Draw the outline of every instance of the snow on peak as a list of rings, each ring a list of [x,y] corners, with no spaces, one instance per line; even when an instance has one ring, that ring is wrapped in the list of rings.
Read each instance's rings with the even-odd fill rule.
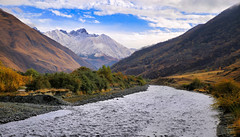
[[[75,31],[74,30],[69,33],[63,30],[57,30],[46,32],[45,35],[46,35],[72,50],[74,52],[78,55],[81,56],[88,56],[95,55],[99,56],[104,55],[112,57],[118,59],[124,58],[131,55],[132,51],[114,40],[108,36],[104,34],[98,35],[94,34],[90,34],[86,31],[87,30],[83,28]]]
[[[63,30],[60,29],[61,32],[65,34],[68,34],[67,31]]]
[[[79,29],[75,31],[73,30],[69,33],[74,36],[75,36],[83,34],[87,34],[88,36],[88,33],[85,28],[81,28],[83,29]]]

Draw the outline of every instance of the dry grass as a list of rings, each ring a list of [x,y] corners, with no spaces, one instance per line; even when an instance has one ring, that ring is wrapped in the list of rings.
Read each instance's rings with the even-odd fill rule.
[[[42,89],[34,91],[27,91],[29,92],[23,91],[7,92],[0,92],[0,96],[25,96],[37,94],[43,94],[53,93],[58,91],[59,92],[67,92],[65,91],[69,92],[69,89],[58,89],[53,88],[49,89]],[[53,94],[49,94],[51,95]]]
[[[196,78],[205,83],[218,83],[219,81],[223,81],[227,79],[227,78],[219,74],[223,73],[223,70],[216,70],[216,71],[200,72],[186,73],[186,74],[170,76],[166,78],[173,78],[179,86],[180,85],[187,84],[191,83],[195,78],[196,80]]]
[[[240,134],[240,117],[239,119],[235,121],[232,127],[233,128],[235,129],[235,133],[233,133],[237,136],[239,136]]]
[[[40,89],[32,92],[40,93],[39,92],[41,93],[52,92],[60,91],[59,92],[71,91],[68,89],[58,89],[52,88],[50,89]],[[30,92],[31,92],[31,91],[30,90]]]

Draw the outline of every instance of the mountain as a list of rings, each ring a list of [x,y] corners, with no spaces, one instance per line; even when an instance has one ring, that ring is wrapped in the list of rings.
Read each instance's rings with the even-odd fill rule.
[[[49,72],[64,71],[69,72],[81,66],[93,67],[92,66],[74,53],[72,51],[46,36],[42,34],[36,30],[26,25],[12,15],[0,9],[0,38],[1,36],[0,43],[0,60],[5,66],[10,67],[16,70],[25,72],[27,69],[32,68],[42,73],[45,72]]]
[[[213,70],[226,67],[239,61],[240,57],[240,5],[236,5],[224,11],[214,18],[205,24],[199,25],[191,29],[182,35],[173,39],[163,42],[157,44],[150,47],[145,48],[141,50],[137,51],[129,57],[122,60],[116,64],[112,66],[113,71],[121,71],[126,74],[137,75],[141,75],[147,78],[155,79],[155,78],[188,72],[192,72],[198,70],[208,69],[209,70]]]
[[[75,31],[74,30],[68,33],[64,30],[55,30],[44,33],[47,36],[53,39],[72,50],[74,52],[78,55],[84,58],[89,62],[96,66],[98,68],[102,66],[103,65],[110,65],[116,62],[121,59],[126,57],[132,54],[132,50],[129,49],[118,43],[108,36],[104,34],[98,35],[94,34],[90,34],[83,28],[84,29],[79,29]]]

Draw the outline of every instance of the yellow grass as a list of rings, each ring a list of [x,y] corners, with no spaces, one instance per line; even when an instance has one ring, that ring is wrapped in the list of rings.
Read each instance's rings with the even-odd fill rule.
[[[29,92],[23,91],[8,92],[0,92],[0,96],[25,96],[37,94],[41,93],[43,94],[47,94],[49,92],[54,92],[58,91],[62,92],[69,91],[69,89],[58,89],[52,88],[50,89],[42,89],[34,91],[27,91]],[[50,94],[48,95],[53,95],[51,94]]]
[[[216,70],[216,71],[200,72],[186,73],[186,74],[170,76],[166,78],[173,78],[177,83],[177,84],[181,85],[184,84],[188,84],[190,83],[196,78],[205,83],[217,83],[217,82],[226,80],[228,78],[226,78],[219,74],[223,72],[223,70]]]

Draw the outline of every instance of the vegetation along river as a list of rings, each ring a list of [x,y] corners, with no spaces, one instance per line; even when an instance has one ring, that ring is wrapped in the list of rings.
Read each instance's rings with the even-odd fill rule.
[[[65,106],[62,110],[51,112],[46,114],[40,115],[23,120],[0,125],[0,136],[10,136],[14,135],[19,137],[24,136],[102,136],[168,136],[199,137],[212,137],[216,136],[216,130],[218,122],[218,114],[217,110],[212,109],[211,104],[213,104],[214,99],[210,96],[198,93],[180,90],[165,86],[155,86],[151,85],[147,91],[124,96],[123,98],[116,98],[111,100],[101,101],[96,103],[92,103],[80,106]]]

